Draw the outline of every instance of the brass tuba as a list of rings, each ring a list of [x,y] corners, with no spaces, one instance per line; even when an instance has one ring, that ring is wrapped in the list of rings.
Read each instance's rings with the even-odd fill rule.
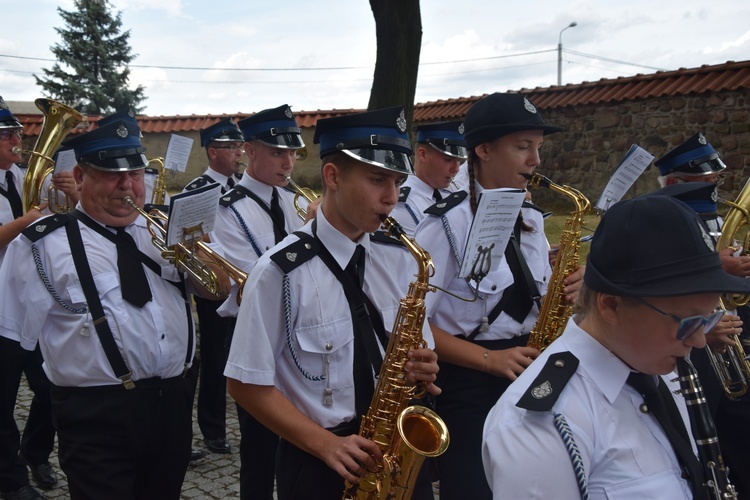
[[[734,343],[726,348],[725,354],[721,354],[709,345],[706,346],[706,352],[726,395],[732,400],[746,394],[750,380],[750,362],[746,358],[743,341],[740,335],[734,335]],[[736,248],[739,244],[743,255],[747,255],[750,250],[750,180],[745,185],[735,201],[720,200],[731,207],[724,220],[716,247],[719,252],[730,247]],[[750,295],[731,294],[722,300],[722,307],[741,307],[747,305],[750,301]]]
[[[25,177],[23,191],[24,208],[26,212],[40,205],[42,201],[42,189],[45,178],[54,171],[54,161],[52,157],[69,131],[85,120],[84,116],[74,109],[61,103],[45,98],[38,98],[34,102],[44,115],[42,129],[35,144],[28,162]],[[50,201],[49,210],[58,213],[64,213],[72,209],[69,199],[65,206],[54,206],[51,200],[56,198],[56,190],[52,186],[48,196]]]
[[[168,221],[168,216],[162,211],[155,209],[148,212],[137,206],[130,197],[124,197],[123,202],[128,204],[147,220],[147,226],[152,238],[152,244],[162,251],[162,257],[169,261],[181,272],[186,272],[201,283],[209,292],[218,297],[222,295],[217,277],[214,271],[209,268],[206,264],[213,264],[222,269],[233,280],[238,284],[237,304],[241,303],[244,286],[248,275],[240,269],[215,252],[205,243],[197,237],[188,242],[184,241],[176,244],[177,249],[166,246],[166,231],[165,226]],[[205,256],[203,259],[197,257],[196,250],[201,250]]]
[[[536,188],[541,187],[548,188],[571,198],[577,207],[566,220],[562,231],[558,254],[553,271],[548,283],[548,290],[542,301],[537,321],[531,332],[527,345],[541,351],[562,334],[567,321],[572,314],[573,306],[565,300],[563,280],[579,267],[579,251],[584,217],[590,209],[590,202],[582,193],[572,187],[556,184],[546,177],[535,173],[529,177],[529,185]]]
[[[343,500],[386,499],[407,500],[411,498],[416,480],[424,459],[441,455],[449,446],[449,434],[446,425],[434,411],[422,406],[408,406],[411,399],[423,397],[424,391],[407,380],[405,366],[409,359],[408,354],[411,349],[424,347],[426,343],[421,335],[425,316],[424,297],[430,289],[428,281],[433,269],[431,256],[412,239],[406,236],[400,225],[392,217],[384,219],[384,225],[391,235],[398,237],[418,262],[419,268],[415,281],[410,284],[407,295],[401,300],[368,413],[363,417],[359,434],[379,445],[383,455],[383,462],[378,471],[364,476],[354,485],[347,483],[343,496]]]
[[[299,200],[300,196],[304,197],[308,203],[312,203],[320,196],[309,188],[299,186],[297,183],[292,180],[291,176],[285,176],[285,178],[289,184],[295,191],[294,204],[297,214],[303,221],[307,221],[307,211],[299,206]]]

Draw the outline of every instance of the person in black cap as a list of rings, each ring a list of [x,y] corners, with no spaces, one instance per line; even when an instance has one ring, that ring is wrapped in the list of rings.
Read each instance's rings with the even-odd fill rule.
[[[725,313],[718,307],[721,292],[750,293],[750,281],[726,273],[701,220],[686,204],[666,196],[647,196],[616,203],[603,217],[592,240],[576,314],[568,321],[564,333],[509,387],[491,411],[485,423],[483,453],[485,471],[496,498],[556,497],[561,498],[640,498],[656,495],[660,498],[708,498],[690,430],[685,398],[676,396],[675,383],[670,375],[678,360],[705,346],[705,335]]]
[[[459,166],[467,157],[465,142],[463,136],[464,124],[460,121],[427,124],[418,126],[414,160],[414,175],[409,177],[401,189],[399,201],[391,215],[399,222],[409,236],[413,237],[415,228],[424,217],[424,210],[440,201],[454,191],[450,183],[458,172]]]
[[[223,301],[194,296],[199,326],[200,358],[198,394],[197,403],[197,418],[205,446],[213,453],[226,454],[231,453],[231,447],[226,438],[226,380],[223,374],[227,336],[234,324],[228,319],[216,314]],[[200,131],[201,146],[205,148],[208,160],[208,167],[203,175],[188,183],[182,192],[187,192],[216,182],[221,185],[220,196],[229,192],[240,179],[241,169],[244,165],[243,156],[244,137],[232,118],[226,118]],[[191,458],[195,460],[202,457],[202,450],[194,450]]]
[[[324,193],[316,218],[264,254],[253,268],[248,279],[255,286],[245,290],[226,368],[230,393],[240,405],[281,437],[277,456],[276,481],[279,500],[341,498],[346,480],[355,483],[368,470],[373,472],[382,457],[377,444],[358,435],[359,417],[368,411],[374,388],[374,377],[380,369],[383,353],[382,344],[408,287],[407,281],[416,271],[415,260],[399,245],[376,242],[369,234],[376,231],[397,202],[400,186],[412,169],[403,108],[386,109],[318,120],[314,141],[320,144]],[[428,392],[440,392],[433,384],[438,367],[433,350],[415,349],[406,367],[409,380],[424,381]],[[371,312],[360,321],[352,317],[352,308],[361,306]],[[431,345],[431,336],[425,323],[424,337]]]
[[[545,293],[551,271],[541,210],[525,203],[516,230],[519,252],[511,244],[500,265],[480,282],[477,300],[468,302],[442,292],[426,296],[427,316],[434,335],[441,368],[438,384],[444,390],[436,402],[436,408],[451,432],[451,447],[437,459],[441,500],[492,498],[481,465],[481,433],[485,416],[502,392],[540,353],[527,345],[529,333],[537,320],[540,299]],[[431,255],[435,265],[435,273],[431,283],[469,301],[475,295],[474,286],[459,276],[459,266],[480,194],[484,189],[504,188],[525,189],[528,177],[540,163],[539,151],[547,134],[558,132],[560,128],[546,124],[533,104],[521,94],[494,93],[480,100],[469,109],[465,121],[465,137],[468,153],[469,193],[460,190],[428,210],[428,215],[417,228],[415,238]],[[577,271],[566,279],[566,298],[573,301],[582,276],[582,271]]]
[[[30,485],[26,465],[30,467],[34,481],[44,488],[54,487],[58,481],[56,472],[49,463],[49,458],[54,446],[54,428],[52,424],[48,380],[42,369],[42,359],[39,347],[30,352],[21,348],[19,344],[0,336],[0,495],[11,500],[44,498],[42,494]],[[22,190],[26,172],[17,165],[21,160],[21,140],[23,136],[23,126],[11,112],[4,100],[0,97],[0,198],[0,263],[4,258],[7,245],[27,226],[43,215],[39,209],[34,208],[24,213],[22,201]],[[22,439],[17,426],[14,413],[20,381],[23,372],[34,394]]]
[[[164,259],[152,239],[145,220],[125,199],[142,208],[144,201],[143,171],[147,162],[136,125],[126,120],[118,120],[69,140],[63,145],[74,149],[77,162],[73,172],[80,196],[78,206],[71,213],[54,215],[36,221],[9,245],[0,270],[0,278],[13,293],[0,296],[0,335],[21,344],[24,349],[42,348],[45,371],[52,384],[52,409],[58,435],[60,465],[67,476],[71,499],[178,499],[190,455],[192,399],[190,383],[184,376],[194,357],[194,336],[184,274]],[[230,287],[226,275],[217,270],[224,291]],[[189,282],[207,294],[201,283]]]
[[[304,222],[297,216],[294,204],[295,194],[285,188],[294,168],[297,150],[304,147],[300,129],[288,104],[264,110],[239,121],[238,124],[246,141],[244,146],[248,161],[247,168],[235,189],[221,199],[214,230],[211,234],[212,240],[218,242],[234,264],[248,273],[264,252],[279,242],[288,234],[300,228]],[[241,499],[273,500],[274,482],[274,461],[268,458],[274,456],[279,438],[239,406],[237,410],[241,433],[240,448],[240,495]],[[226,300],[218,312],[233,326],[237,311],[237,301],[234,295]],[[302,208],[307,208],[307,202],[301,197],[299,203]],[[231,341],[231,329],[226,340]]]
[[[662,187],[677,183],[692,182],[718,182],[722,171],[726,168],[719,155],[701,132],[695,134],[654,162],[660,173],[659,182]]]

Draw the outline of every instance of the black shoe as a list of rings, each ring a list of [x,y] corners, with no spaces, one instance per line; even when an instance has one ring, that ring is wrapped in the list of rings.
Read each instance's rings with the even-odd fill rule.
[[[191,450],[190,461],[194,461],[199,460],[205,457],[206,453],[206,452],[200,449],[192,448]]]
[[[27,484],[18,489],[11,492],[6,492],[2,493],[2,497],[7,500],[44,500],[46,497],[40,492],[31,486]]]
[[[44,489],[50,489],[55,487],[58,482],[58,477],[56,472],[52,466],[48,463],[35,466],[33,465],[28,465],[33,479],[37,484],[39,486]]]
[[[231,447],[227,442],[225,438],[209,439],[204,438],[204,442],[206,446],[211,452],[221,454],[231,454]]]

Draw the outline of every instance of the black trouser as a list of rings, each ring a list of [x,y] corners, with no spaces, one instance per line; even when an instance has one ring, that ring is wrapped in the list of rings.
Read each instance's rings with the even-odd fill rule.
[[[226,353],[225,346],[228,330],[234,326],[234,318],[225,318],[218,315],[216,311],[223,302],[205,299],[195,296],[195,302],[199,325],[200,359],[200,365],[197,407],[197,418],[199,427],[204,438],[209,439],[218,439],[226,437],[226,379],[223,373],[226,362]]]
[[[151,379],[136,382],[136,389],[126,390],[120,385],[83,388],[52,387],[53,415],[58,432],[60,465],[67,476],[71,499],[77,500],[178,500],[190,457],[192,434],[192,392],[189,378],[177,377],[169,379]]]
[[[436,412],[444,421],[450,434],[450,444],[446,452],[437,458],[440,481],[440,500],[492,500],[492,493],[486,480],[481,455],[483,427],[488,413],[510,384],[510,380],[448,363],[441,362],[437,384],[443,391],[436,399]],[[528,335],[508,340],[488,341],[474,341],[488,349],[506,349],[511,347],[527,345]]]
[[[17,342],[0,337],[0,491],[7,492],[15,490],[29,483],[27,468],[19,456],[19,449],[24,458],[34,465],[47,463],[54,446],[55,431],[52,422],[50,398],[50,384],[42,368],[42,357],[38,345],[34,351],[27,351]],[[19,432],[14,415],[14,411],[22,373],[25,373],[29,386],[34,394],[19,448]]]
[[[241,436],[240,447],[240,499],[245,500],[273,500],[275,469],[275,459],[279,440],[278,436],[267,428],[237,404],[238,418]]]

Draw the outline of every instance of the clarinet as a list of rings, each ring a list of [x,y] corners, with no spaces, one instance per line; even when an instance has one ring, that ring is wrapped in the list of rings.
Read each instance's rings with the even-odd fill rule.
[[[688,358],[677,358],[677,371],[682,394],[685,398],[693,435],[695,440],[706,483],[705,484],[711,497],[718,500],[723,499],[737,499],[737,494],[735,488],[729,481],[729,470],[724,464],[719,445],[716,429],[707,405],[703,390],[694,367]]]

